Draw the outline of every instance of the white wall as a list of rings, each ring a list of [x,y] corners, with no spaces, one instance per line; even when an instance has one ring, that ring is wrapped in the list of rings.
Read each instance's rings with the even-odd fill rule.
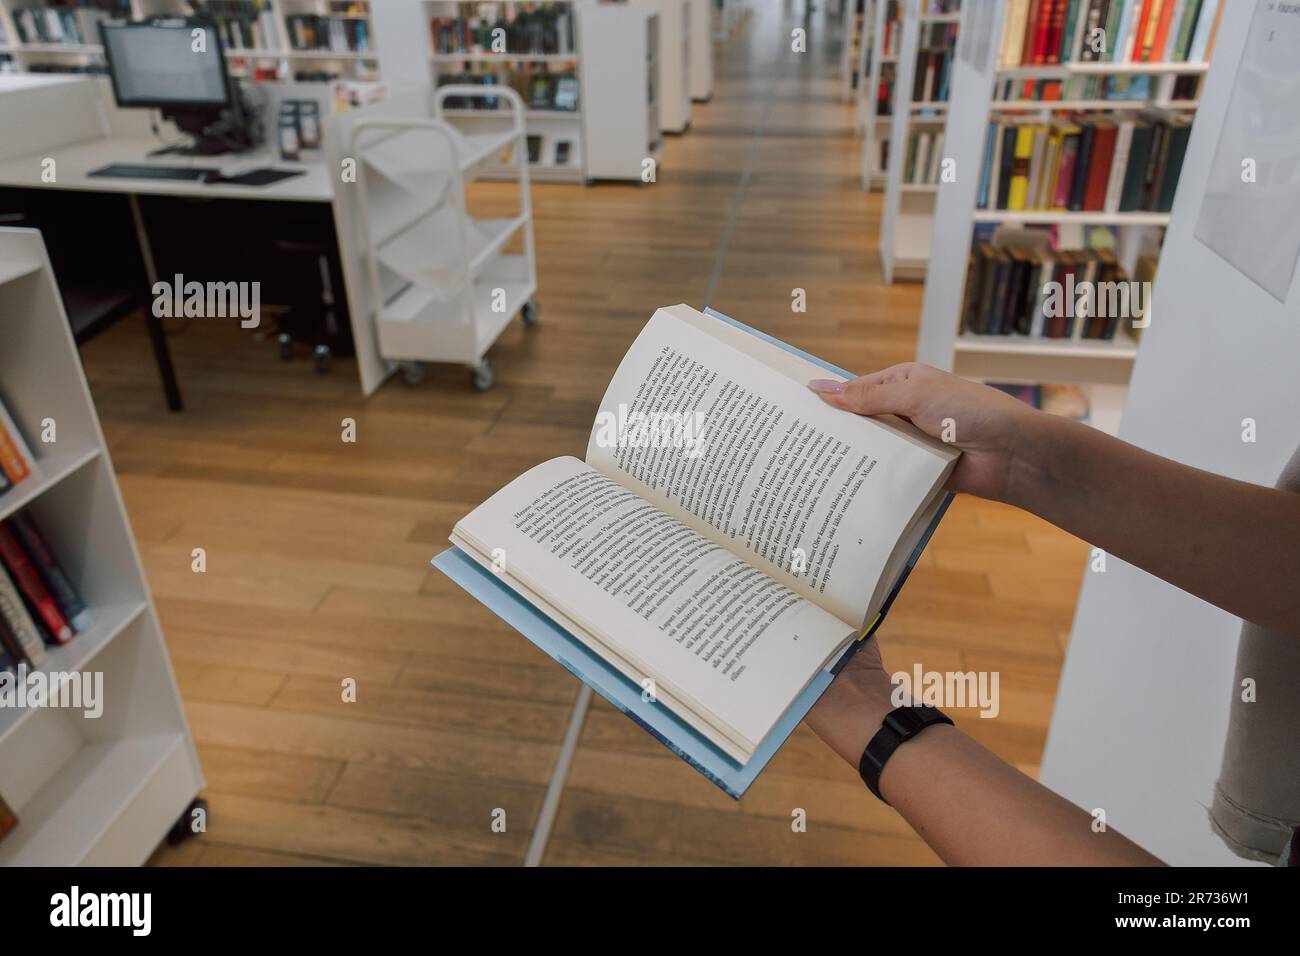
[[[1110,557],[1105,573],[1086,573],[1042,769],[1042,781],[1086,809],[1105,808],[1109,824],[1173,865],[1241,863],[1211,831],[1206,811],[1219,770],[1233,680],[1239,620]],[[1235,478],[1271,485],[1300,441],[1300,284],[1293,279],[1286,304],[1278,302],[1192,235],[1253,10],[1253,4],[1228,2],[1182,175],[1153,297],[1156,311],[1140,345],[1120,436],[1153,452]],[[1242,419],[1257,421],[1258,443],[1241,442]]]

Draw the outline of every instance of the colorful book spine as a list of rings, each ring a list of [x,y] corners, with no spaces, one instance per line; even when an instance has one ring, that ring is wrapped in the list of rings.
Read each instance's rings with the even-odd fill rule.
[[[9,630],[13,633],[22,647],[27,658],[34,668],[41,666],[45,659],[44,643],[37,625],[32,619],[15,584],[4,568],[0,563],[0,614]]]
[[[62,568],[53,556],[38,528],[26,512],[22,512],[12,518],[8,524],[23,546],[30,561],[36,568],[63,615],[79,633],[91,627],[92,619],[90,612]]]
[[[0,559],[3,563],[25,597],[38,614],[54,640],[61,644],[67,643],[74,635],[73,629],[62,613],[16,539],[6,526],[0,525]]]

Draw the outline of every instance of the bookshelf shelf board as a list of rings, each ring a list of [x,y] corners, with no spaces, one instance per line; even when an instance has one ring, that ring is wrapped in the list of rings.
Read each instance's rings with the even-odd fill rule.
[[[525,119],[530,120],[580,120],[582,113],[578,110],[532,109],[525,111]],[[509,117],[506,111],[492,110],[458,109],[445,109],[444,114],[458,119],[493,118]]]
[[[142,599],[132,602],[91,608],[93,622],[87,630],[74,636],[67,644],[46,647],[46,659],[38,670],[45,673],[71,673],[85,669],[93,657],[138,618],[147,608],[147,602]],[[34,709],[0,708],[0,742],[20,726],[29,715],[35,713]]]
[[[948,105],[948,101],[914,101],[909,104],[909,109],[914,113],[924,111],[933,111],[941,113],[946,112]]]
[[[177,733],[87,741],[23,807],[21,822],[0,846],[0,866],[77,865],[107,827],[106,820],[114,820],[131,807],[135,797],[174,756],[185,747],[185,737]]]
[[[919,184],[902,183],[899,188],[903,192],[926,193],[933,193],[938,191],[938,184],[927,184],[923,183]]]
[[[99,457],[100,451],[96,446],[82,452],[48,455],[32,464],[30,475],[4,493],[0,493],[0,520],[6,519],[34,501],[45,492],[76,472],[88,463]]]
[[[1041,224],[1073,223],[1082,224],[1103,224],[1137,226],[1164,226],[1169,223],[1169,213],[1152,212],[1059,211],[1055,210],[986,210],[976,209],[973,216],[975,222]]]
[[[958,23],[960,20],[960,13],[942,13],[940,14],[929,14],[920,16],[918,22],[922,24],[953,23]]]
[[[437,63],[477,62],[576,62],[578,58],[577,53],[563,54],[536,54],[482,53],[465,52],[467,53],[435,54],[430,54],[430,61]]]
[[[52,53],[78,55],[103,54],[103,48],[100,44],[46,43],[19,43],[8,47],[9,52],[25,53],[48,54]]]
[[[1118,337],[1111,340],[1079,339],[1056,339],[1011,335],[981,335],[965,332],[957,337],[955,348],[958,352],[1070,358],[1131,361],[1136,357],[1137,345],[1131,339]]]
[[[350,51],[310,50],[287,49],[281,56],[292,59],[345,60],[379,60],[378,54],[374,51]]]
[[[1072,62],[1064,64],[1027,66],[997,69],[997,75],[999,79],[1020,78],[1056,78],[1073,75],[1116,75],[1203,74],[1208,68],[1207,62],[1140,63]]]
[[[994,100],[991,105],[994,111],[1005,111],[1009,110],[1035,112],[1048,111],[1095,111],[1118,110],[1139,110],[1153,108],[1172,110],[1195,110],[1199,104],[1197,100],[1172,100],[1163,102],[1148,100],[1115,100],[1095,99],[1093,100],[1070,100],[1048,101],[1022,100]]]

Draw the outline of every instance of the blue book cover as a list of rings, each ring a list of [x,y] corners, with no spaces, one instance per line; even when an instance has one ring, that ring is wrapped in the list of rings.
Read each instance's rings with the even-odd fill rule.
[[[501,618],[733,798],[739,800],[820,697],[839,670],[878,628],[946,511],[952,496],[947,495],[914,549],[877,615],[834,664],[818,672],[745,764],[741,764],[666,707],[653,699],[637,684],[460,548],[452,546],[434,558],[431,564]],[[854,377],[845,371],[710,309],[705,313],[812,362],[841,377]]]

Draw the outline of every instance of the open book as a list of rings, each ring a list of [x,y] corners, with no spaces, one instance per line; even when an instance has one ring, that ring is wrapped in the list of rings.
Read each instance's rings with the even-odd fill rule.
[[[456,524],[450,540],[544,618],[633,685],[651,707],[663,708],[741,767],[749,761],[818,674],[824,674],[873,623],[947,499],[941,488],[960,453],[896,418],[869,419],[826,406],[805,384],[828,375],[825,366],[730,322],[678,305],[656,311],[621,362],[599,408],[584,461],[565,456],[539,464],[502,489]],[[471,592],[487,601],[482,585]]]

